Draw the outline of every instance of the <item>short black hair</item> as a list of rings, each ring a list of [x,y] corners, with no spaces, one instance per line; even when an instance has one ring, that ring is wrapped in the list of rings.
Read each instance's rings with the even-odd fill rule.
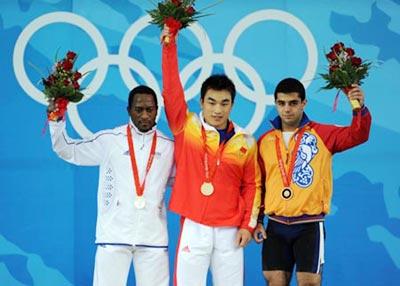
[[[294,92],[298,93],[301,100],[302,101],[304,101],[306,97],[304,85],[298,80],[294,78],[286,78],[282,80],[281,80],[276,87],[274,94],[274,98],[276,101],[277,97],[277,93],[290,93]]]
[[[233,84],[232,80],[227,77],[226,75],[222,74],[214,74],[216,75],[212,75],[205,80],[202,85],[201,90],[201,99],[203,102],[206,93],[209,89],[218,90],[216,91],[227,90],[231,95],[231,99],[233,104],[236,93],[235,85]]]
[[[147,86],[143,85],[139,85],[131,90],[129,94],[128,103],[128,109],[130,109],[131,108],[134,97],[137,94],[149,94],[153,96],[154,101],[156,105],[156,107],[158,107],[158,103],[157,98],[155,91],[151,88]]]

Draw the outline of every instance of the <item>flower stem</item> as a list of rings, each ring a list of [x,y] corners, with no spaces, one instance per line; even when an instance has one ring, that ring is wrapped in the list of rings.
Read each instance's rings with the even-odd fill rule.
[[[45,78],[46,77],[42,71],[35,65],[29,61],[28,64],[36,70],[41,76],[41,77]]]
[[[225,0],[219,0],[215,2],[214,3],[207,6],[199,10],[199,12],[201,12],[211,8],[219,4]]]

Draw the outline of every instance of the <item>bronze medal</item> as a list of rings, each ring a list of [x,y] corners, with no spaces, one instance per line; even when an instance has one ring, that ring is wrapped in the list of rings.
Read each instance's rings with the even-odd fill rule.
[[[294,194],[290,187],[292,179],[293,171],[301,141],[301,139],[306,129],[307,128],[303,128],[298,132],[297,137],[295,144],[295,146],[292,151],[291,158],[288,171],[286,171],[285,163],[283,161],[281,149],[280,144],[280,139],[278,135],[275,135],[275,146],[278,163],[279,168],[284,188],[282,189],[281,196],[284,200],[290,200]]]
[[[201,193],[205,196],[209,196],[213,194],[214,190],[214,188],[211,182],[204,182],[201,186]]]
[[[292,198],[293,194],[292,190],[289,188],[284,188],[282,191],[281,195],[283,199],[288,200]]]

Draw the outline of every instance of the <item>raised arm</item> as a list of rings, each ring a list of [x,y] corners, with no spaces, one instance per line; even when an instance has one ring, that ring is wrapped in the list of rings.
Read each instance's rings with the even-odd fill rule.
[[[350,126],[341,127],[329,125],[317,125],[314,127],[322,138],[325,144],[332,154],[343,151],[368,141],[371,124],[371,115],[368,109],[364,104],[365,96],[361,88],[357,85],[352,85],[353,87],[348,94],[348,99],[358,99],[362,108],[357,111],[353,111],[353,118]]]
[[[367,141],[369,137],[370,128],[371,124],[371,116],[369,111],[365,106],[359,111],[353,113],[352,121],[350,126],[341,127],[332,125],[325,125],[319,124],[314,127],[323,140],[325,144],[332,154],[346,150],[361,144]]]
[[[49,124],[53,151],[61,158],[68,162],[76,165],[91,166],[95,166],[100,164],[104,155],[103,145],[101,141],[101,137],[103,134],[99,133],[90,138],[86,139],[71,139],[68,135],[66,131],[65,125],[66,125],[65,121],[55,122],[50,121]]]
[[[183,129],[186,119],[188,111],[184,95],[184,91],[180,80],[178,63],[176,39],[175,37],[170,36],[170,42],[167,44],[162,42],[162,67],[163,89],[162,93],[168,122],[171,130],[174,135],[179,134]],[[170,33],[166,26],[161,35],[161,39],[163,42],[164,37]]]

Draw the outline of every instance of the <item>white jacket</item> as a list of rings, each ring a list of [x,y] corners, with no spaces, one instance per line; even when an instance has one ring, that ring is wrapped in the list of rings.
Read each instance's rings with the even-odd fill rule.
[[[166,221],[165,192],[167,183],[173,168],[173,142],[155,128],[143,134],[130,122],[140,180],[142,184],[149,155],[154,132],[157,132],[157,144],[154,159],[146,179],[143,195],[146,201],[146,207],[138,210],[134,205],[136,193],[130,158],[125,125],[109,130],[101,131],[88,138],[82,139],[72,139],[66,134],[65,122],[50,122],[50,130],[53,149],[62,159],[75,165],[92,166],[99,166],[98,199],[98,212],[96,230],[96,244],[122,244],[163,247],[167,247],[168,243],[167,225]]]

